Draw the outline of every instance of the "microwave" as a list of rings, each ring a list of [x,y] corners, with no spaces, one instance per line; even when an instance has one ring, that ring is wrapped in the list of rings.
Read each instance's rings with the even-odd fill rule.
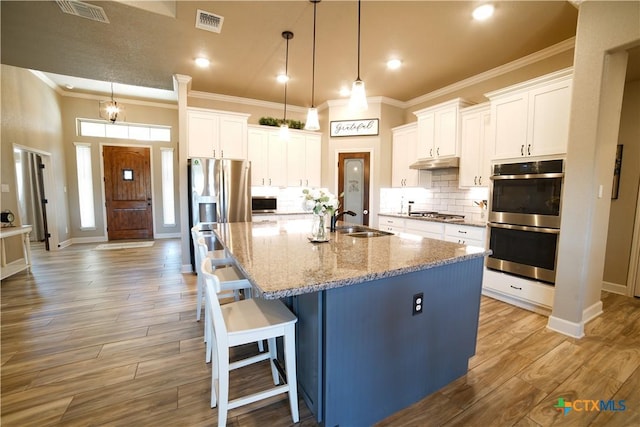
[[[252,196],[252,213],[276,213],[277,209],[277,198],[273,196]]]

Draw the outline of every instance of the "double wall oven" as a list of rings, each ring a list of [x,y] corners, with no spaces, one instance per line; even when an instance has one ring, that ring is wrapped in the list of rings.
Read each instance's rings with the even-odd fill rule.
[[[564,160],[546,160],[520,163],[497,164],[493,166],[489,220],[489,246],[493,253],[487,258],[486,267],[554,284],[556,272],[557,250],[560,231],[562,188],[564,173]]]

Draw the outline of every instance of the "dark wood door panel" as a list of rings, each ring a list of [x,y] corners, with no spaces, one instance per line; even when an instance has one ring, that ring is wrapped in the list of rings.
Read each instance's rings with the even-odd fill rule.
[[[105,146],[103,151],[104,157],[106,206],[107,210],[107,226],[109,240],[148,238],[153,238],[152,200],[151,192],[150,149],[141,147],[125,147]]]

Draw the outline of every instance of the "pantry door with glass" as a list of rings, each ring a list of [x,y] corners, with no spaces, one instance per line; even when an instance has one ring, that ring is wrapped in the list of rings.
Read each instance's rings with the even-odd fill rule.
[[[356,153],[339,153],[338,170],[338,194],[340,194],[341,212],[350,210],[356,213],[355,217],[345,215],[342,219],[349,222],[369,226],[369,203],[370,161],[370,153],[366,152],[358,152]]]

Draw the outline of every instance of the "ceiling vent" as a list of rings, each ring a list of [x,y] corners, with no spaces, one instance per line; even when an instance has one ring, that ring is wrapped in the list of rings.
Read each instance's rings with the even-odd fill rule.
[[[217,33],[220,33],[224,19],[224,17],[208,12],[198,9],[196,16],[196,28],[197,28]]]
[[[102,7],[97,6],[79,1],[71,0],[55,0],[63,12],[69,14],[105,23],[110,23]]]

